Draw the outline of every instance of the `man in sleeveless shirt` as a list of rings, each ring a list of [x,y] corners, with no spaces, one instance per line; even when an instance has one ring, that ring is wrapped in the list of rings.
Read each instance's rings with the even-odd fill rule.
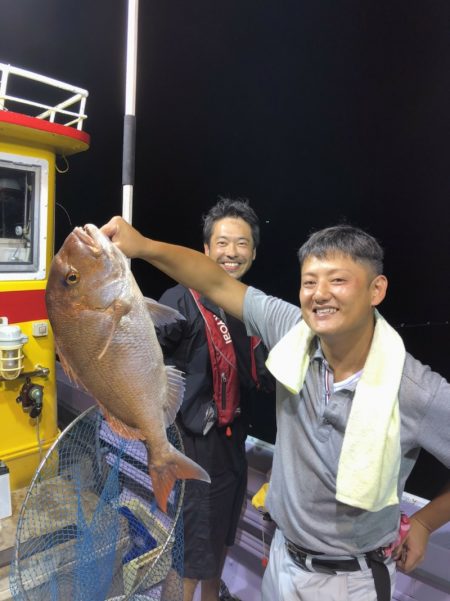
[[[177,420],[187,455],[203,467],[211,477],[211,484],[195,481],[186,481],[183,509],[184,531],[184,601],[191,601],[198,583],[201,582],[201,601],[212,601],[232,599],[221,578],[227,548],[233,544],[247,485],[247,464],[245,452],[245,440],[257,389],[266,387],[271,378],[264,367],[266,354],[259,339],[248,336],[241,321],[225,313],[222,309],[194,290],[178,285],[166,291],[159,300],[179,311],[186,318],[156,331],[167,362],[185,372],[186,388],[184,398]],[[204,252],[234,279],[241,279],[251,267],[259,241],[259,222],[255,213],[245,200],[220,199],[203,218]]]

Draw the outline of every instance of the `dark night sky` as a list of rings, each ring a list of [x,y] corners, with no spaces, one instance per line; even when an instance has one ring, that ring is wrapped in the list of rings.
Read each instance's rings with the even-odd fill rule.
[[[400,329],[408,348],[423,361],[450,378],[449,356],[450,158],[449,140],[450,80],[450,4],[448,0],[420,1],[337,2],[333,0],[140,0],[136,170],[134,225],[153,237],[201,248],[201,216],[219,195],[248,197],[262,221],[262,244],[248,281],[296,303],[298,284],[297,249],[310,231],[344,219],[371,231],[385,247],[390,290],[382,311],[392,324],[433,324]],[[70,174],[57,178],[57,199],[68,211],[74,226],[90,222],[100,225],[121,210],[121,177],[126,19],[125,0],[1,0],[0,60],[76,84],[89,90],[87,131],[92,135],[91,150],[70,160]],[[156,298],[171,282],[143,263],[135,262],[132,267],[145,294]],[[60,244],[71,228],[62,210],[57,208],[56,245]]]

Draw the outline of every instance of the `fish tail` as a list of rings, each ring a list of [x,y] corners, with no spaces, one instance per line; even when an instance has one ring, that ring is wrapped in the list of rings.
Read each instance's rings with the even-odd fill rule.
[[[156,465],[152,460],[149,465],[149,471],[152,479],[153,489],[157,503],[161,510],[167,513],[167,501],[171,491],[177,479],[195,479],[204,481],[210,483],[210,478],[208,474],[202,467],[170,445],[170,452],[161,457]]]

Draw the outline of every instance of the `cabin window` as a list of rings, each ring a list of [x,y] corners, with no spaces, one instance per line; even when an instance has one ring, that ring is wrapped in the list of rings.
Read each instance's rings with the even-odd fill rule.
[[[25,157],[14,157],[0,152],[0,271],[7,272],[11,279],[43,279],[45,275],[45,262],[48,196],[48,165],[47,161]]]

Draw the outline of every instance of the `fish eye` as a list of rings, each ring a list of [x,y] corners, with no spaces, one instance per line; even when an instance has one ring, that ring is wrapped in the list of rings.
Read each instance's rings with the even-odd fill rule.
[[[80,280],[80,276],[78,272],[77,271],[72,269],[67,274],[65,278],[66,283],[70,285],[72,285],[76,284]]]

